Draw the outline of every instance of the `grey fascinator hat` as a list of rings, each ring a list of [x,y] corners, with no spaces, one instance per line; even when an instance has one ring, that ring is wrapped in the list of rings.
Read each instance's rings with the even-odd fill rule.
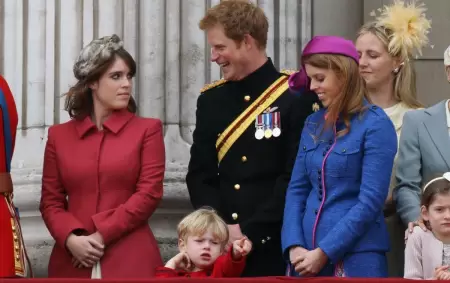
[[[100,38],[92,41],[86,46],[82,49],[74,65],[73,69],[74,75],[78,80],[82,80],[88,76],[92,71],[97,69],[100,66],[111,59],[111,58],[119,49],[123,48],[123,41],[115,34],[111,35]]]

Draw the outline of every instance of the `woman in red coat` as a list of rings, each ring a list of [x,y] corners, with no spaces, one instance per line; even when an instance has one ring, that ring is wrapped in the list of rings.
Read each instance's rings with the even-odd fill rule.
[[[135,117],[136,105],[132,95],[132,79],[136,71],[136,64],[132,57],[123,47],[123,42],[114,35],[94,40],[82,50],[74,66],[74,74],[79,82],[68,91],[65,106],[72,119],[68,122],[50,127],[45,152],[40,209],[45,223],[56,243],[51,254],[48,271],[49,277],[96,278],[146,278],[154,276],[155,267],[161,265],[162,261],[156,240],[148,224],[149,219],[157,207],[163,195],[163,182],[165,166],[165,153],[161,120]]]
[[[31,271],[28,259],[26,254],[20,226],[18,214],[12,202],[13,196],[13,185],[10,174],[11,164],[11,160],[14,152],[15,140],[18,122],[18,115],[13,96],[7,83],[1,75],[0,78],[0,278],[13,277],[27,277],[31,275]]]

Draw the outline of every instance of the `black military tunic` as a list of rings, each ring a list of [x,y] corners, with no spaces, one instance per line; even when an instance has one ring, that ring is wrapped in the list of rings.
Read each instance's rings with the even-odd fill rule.
[[[315,93],[308,91],[300,95],[287,90],[269,107],[275,112],[279,110],[281,117],[281,133],[279,137],[264,138],[259,140],[254,137],[256,129],[253,122],[233,145],[219,164],[217,151],[215,146],[217,138],[235,119],[277,79],[287,75],[277,71],[269,58],[266,63],[256,71],[240,81],[219,82],[203,91],[197,100],[196,123],[191,150],[191,157],[186,179],[191,201],[195,209],[204,206],[214,207],[228,224],[239,224],[242,231],[253,243],[253,249],[247,260],[247,264],[243,276],[260,276],[285,275],[285,264],[282,258],[280,238],[286,192],[295,160],[302,128],[306,117],[319,107],[320,103]]]

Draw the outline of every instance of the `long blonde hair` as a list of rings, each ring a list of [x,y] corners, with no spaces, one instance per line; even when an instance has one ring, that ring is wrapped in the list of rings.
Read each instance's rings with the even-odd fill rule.
[[[411,60],[407,57],[405,58],[400,54],[389,54],[394,57],[400,58],[402,65],[394,76],[393,90],[395,99],[404,103],[409,107],[415,109],[423,107],[417,98],[416,75],[415,69]],[[380,40],[387,51],[389,45],[391,34],[390,30],[379,25],[375,22],[369,23],[362,26],[358,33],[358,37],[363,35],[369,33],[375,36]]]

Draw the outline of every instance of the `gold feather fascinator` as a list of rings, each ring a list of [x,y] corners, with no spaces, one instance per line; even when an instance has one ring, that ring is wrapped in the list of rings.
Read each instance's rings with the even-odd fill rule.
[[[408,3],[398,0],[394,0],[393,4],[384,6],[383,9],[377,9],[381,14],[376,19],[377,25],[388,30],[389,38],[388,50],[391,55],[396,56],[400,56],[404,61],[414,55],[422,55],[422,48],[429,44],[428,34],[431,27],[431,20],[427,19],[425,14],[426,8],[424,4],[418,4],[414,1]],[[376,16],[374,10],[370,15]]]

